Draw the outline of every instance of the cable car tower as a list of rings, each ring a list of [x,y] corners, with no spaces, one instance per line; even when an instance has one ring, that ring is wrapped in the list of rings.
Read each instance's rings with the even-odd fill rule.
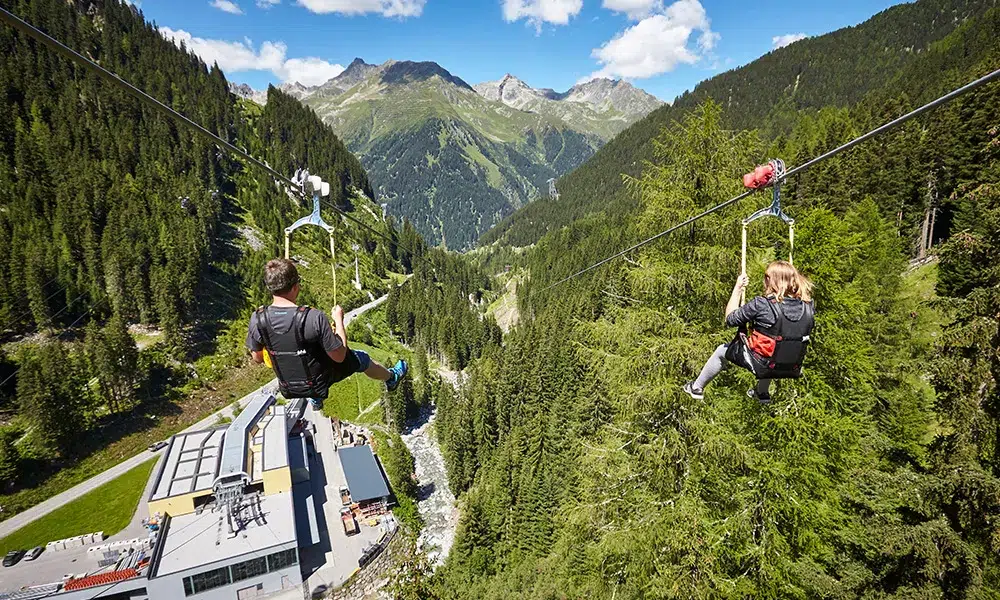
[[[306,170],[300,169],[292,176],[292,181],[300,185],[307,193],[311,192],[313,201],[313,209],[311,214],[296,221],[284,230],[285,236],[285,258],[290,259],[290,242],[292,234],[296,229],[308,225],[316,226],[325,230],[329,235],[330,247],[332,262],[331,266],[334,286],[334,302],[336,303],[337,290],[335,242],[334,240],[335,228],[324,221],[320,212],[320,197],[329,197],[330,189],[330,184],[321,180],[319,176],[312,175]]]

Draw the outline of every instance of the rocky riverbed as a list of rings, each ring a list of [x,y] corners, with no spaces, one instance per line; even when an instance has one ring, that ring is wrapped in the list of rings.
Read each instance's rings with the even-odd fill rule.
[[[414,457],[418,482],[418,509],[425,523],[418,540],[419,547],[426,550],[431,561],[437,566],[443,563],[454,541],[459,514],[455,497],[449,489],[444,462],[440,447],[433,435],[435,409],[425,409],[402,437],[404,443]]]

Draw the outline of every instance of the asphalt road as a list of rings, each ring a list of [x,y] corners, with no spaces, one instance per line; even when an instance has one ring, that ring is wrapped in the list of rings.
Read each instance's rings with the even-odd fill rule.
[[[78,498],[160,454],[165,450],[161,449],[156,453],[144,451],[73,487],[5,520],[0,523],[0,539],[5,536]],[[215,424],[220,414],[229,415],[231,408],[228,405],[182,431],[186,432],[207,428]],[[365,312],[378,306],[388,298],[387,294],[345,314],[345,325]],[[239,400],[242,407],[251,397],[263,392],[277,393],[277,380],[275,379]]]
[[[0,537],[4,537],[27,524],[55,510],[88,492],[93,490],[147,461],[163,453],[164,448],[155,453],[144,451],[75,486],[40,503],[0,523]],[[220,413],[228,416],[231,411],[230,405],[214,413],[185,429],[185,432],[208,428],[216,422]],[[248,399],[265,390],[276,391],[277,384],[275,379],[240,400],[241,405],[245,404]]]

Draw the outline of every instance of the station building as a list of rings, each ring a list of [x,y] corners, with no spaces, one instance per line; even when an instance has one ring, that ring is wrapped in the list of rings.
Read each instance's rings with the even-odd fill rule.
[[[314,505],[293,497],[293,466],[299,482],[308,481],[308,459],[303,435],[290,433],[301,412],[302,405],[279,406],[272,394],[260,394],[227,426],[174,435],[160,463],[147,500],[150,516],[158,527],[146,538],[46,553],[24,570],[21,564],[3,571],[30,580],[0,594],[0,600],[92,600],[106,597],[115,600],[168,600],[182,598],[243,600],[301,587],[302,577],[299,562],[299,547],[313,545],[319,538]],[[0,589],[19,583],[12,576]],[[85,573],[66,573],[71,568]]]

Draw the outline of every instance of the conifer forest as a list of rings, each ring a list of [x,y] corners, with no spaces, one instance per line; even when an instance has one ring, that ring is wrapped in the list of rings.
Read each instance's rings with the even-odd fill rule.
[[[462,254],[427,244],[411,223],[384,216],[362,164],[310,108],[273,86],[263,107],[232,94],[223,70],[165,39],[135,6],[112,0],[0,0],[6,8],[283,174],[305,166],[333,185],[322,214],[336,228],[338,288],[331,287],[327,238],[303,232],[292,248],[304,276],[303,302],[329,310],[335,301],[349,311],[385,294],[386,303],[351,326],[352,340],[411,357],[411,377],[381,407],[391,450],[383,460],[405,524],[416,536],[414,459],[397,440],[419,411],[436,408],[433,429],[460,512],[454,546],[436,568],[416,549],[399,562],[385,593],[399,599],[921,598],[1000,598],[1000,82],[987,84],[791,177],[781,187],[782,208],[795,218],[794,265],[812,281],[816,320],[801,378],[776,381],[768,405],[746,396],[755,379],[741,368],[727,368],[698,401],[682,391],[718,345],[734,338],[722,314],[741,267],[741,220],[772,200],[769,188],[577,277],[571,275],[745,191],[742,175],[777,157],[793,168],[1000,68],[1000,5],[994,0],[921,0],[892,7],[857,26],[805,40],[713,77],[632,125],[558,182],[559,198],[539,197],[485,234],[476,248]],[[260,273],[267,260],[284,254],[282,230],[311,209],[271,177],[13,29],[0,25],[0,471],[0,520],[45,499],[39,490],[124,435],[140,431],[190,393],[224,387],[228,373],[249,369],[243,341],[252,309],[269,301]],[[748,228],[748,297],[760,294],[766,265],[790,255],[787,226],[766,218]]]

